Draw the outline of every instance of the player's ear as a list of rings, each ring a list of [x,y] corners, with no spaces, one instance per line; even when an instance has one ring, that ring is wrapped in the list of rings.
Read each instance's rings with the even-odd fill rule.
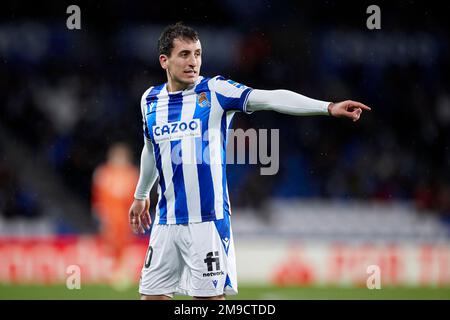
[[[162,68],[166,70],[168,67],[168,59],[167,55],[161,54],[159,57],[160,64]]]

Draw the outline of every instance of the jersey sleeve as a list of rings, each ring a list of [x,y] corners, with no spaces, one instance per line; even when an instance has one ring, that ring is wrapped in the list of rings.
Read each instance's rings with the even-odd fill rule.
[[[240,111],[250,113],[247,108],[248,97],[253,88],[251,88],[239,83],[221,76],[216,76],[210,80],[210,87],[215,93],[218,101],[221,107],[226,111]]]
[[[313,99],[303,95],[287,90],[282,89],[280,90],[264,90],[254,89],[249,96],[247,110],[250,111],[256,111],[269,110],[273,111],[297,116],[308,115],[329,115],[328,108],[330,102]]]
[[[141,200],[148,198],[152,187],[154,184],[158,176],[158,173],[156,167],[156,161],[154,155],[153,147],[152,143],[148,140],[146,140],[142,151],[141,156],[140,170],[138,182],[136,186],[134,197]]]
[[[150,88],[145,91],[141,98],[141,113],[142,117],[143,131],[144,137],[148,140],[150,140],[150,134],[148,130],[146,115],[147,113],[147,101],[146,99],[148,95],[152,88],[151,86]]]

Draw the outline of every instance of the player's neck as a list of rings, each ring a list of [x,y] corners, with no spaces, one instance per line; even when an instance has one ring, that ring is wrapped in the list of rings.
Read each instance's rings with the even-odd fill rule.
[[[188,88],[189,84],[182,83],[175,81],[171,79],[168,79],[167,84],[167,91],[170,92],[176,92],[184,90],[187,88]]]

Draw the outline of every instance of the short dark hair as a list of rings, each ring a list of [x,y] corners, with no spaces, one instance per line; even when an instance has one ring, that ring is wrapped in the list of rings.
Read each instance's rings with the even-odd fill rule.
[[[170,25],[164,29],[159,38],[158,43],[159,54],[163,54],[169,56],[171,54],[173,47],[173,42],[175,38],[184,39],[189,39],[195,41],[199,39],[198,33],[190,27],[185,25],[181,22],[177,22],[176,24]]]

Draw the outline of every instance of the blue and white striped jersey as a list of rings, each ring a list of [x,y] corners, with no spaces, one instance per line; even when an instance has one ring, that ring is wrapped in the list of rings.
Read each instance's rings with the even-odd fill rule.
[[[159,176],[158,195],[155,223],[164,224],[176,224],[220,220],[230,213],[230,207],[226,175],[226,156],[227,132],[236,111],[246,112],[247,99],[251,89],[239,83],[217,76],[213,78],[200,77],[195,84],[182,91],[169,93],[166,84],[149,88],[142,96],[141,107],[145,137],[152,143],[156,165]]]

